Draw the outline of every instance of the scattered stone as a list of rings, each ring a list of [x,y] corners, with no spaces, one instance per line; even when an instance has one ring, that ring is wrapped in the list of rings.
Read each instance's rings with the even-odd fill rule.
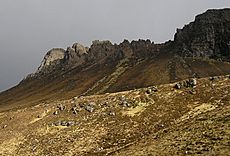
[[[61,121],[58,121],[53,124],[56,126],[61,126]]]
[[[217,80],[221,78],[220,76],[212,76],[214,77],[210,77],[209,80],[212,81]]]
[[[189,79],[187,83],[189,84],[189,86],[193,87],[197,85],[197,80],[194,78],[190,79]]]
[[[58,115],[58,111],[56,111],[52,114],[54,115]]]
[[[155,92],[159,91],[158,90],[157,87],[152,87],[152,91]]]
[[[175,87],[177,89],[181,89],[181,87],[182,87],[180,82],[176,84]]]
[[[76,114],[80,111],[79,110],[76,106],[72,108],[73,113]]]
[[[72,99],[76,101],[78,98],[77,96],[76,96]]]
[[[209,80],[212,81],[216,78],[213,77],[209,77]]]
[[[68,121],[61,121],[61,126],[67,126],[68,125]]]
[[[103,105],[105,106],[108,106],[109,104],[109,102],[107,101],[106,102],[105,101]]]
[[[128,103],[126,98],[123,94],[120,98],[121,102],[120,105],[123,107],[130,107],[131,106],[130,103]]]
[[[103,147],[100,147],[96,149],[95,152],[99,152],[103,151]]]
[[[150,89],[147,89],[146,93],[149,94],[153,93],[152,92],[152,89],[148,88]]]
[[[86,107],[85,106],[85,104],[81,103],[79,104],[80,108]]]
[[[52,124],[55,126],[69,126],[67,127],[72,126],[73,126],[77,124],[77,122],[73,121],[69,121],[64,120],[60,121],[57,121]]]
[[[121,105],[124,107],[127,107],[128,103],[127,101],[122,101]]]
[[[61,103],[58,107],[59,110],[61,111],[65,110],[65,105],[64,107]]]
[[[120,98],[121,101],[125,101],[126,99],[124,95],[123,94]]]
[[[126,106],[129,107],[131,107],[131,104],[127,102]]]
[[[153,92],[157,92],[159,90],[154,86],[152,87],[148,87],[147,91],[146,92],[147,94],[151,94]]]
[[[6,125],[4,125],[3,128],[4,129],[8,126]]]
[[[74,126],[75,124],[75,122],[73,121],[68,121],[67,124],[67,126]]]
[[[35,151],[37,147],[35,146],[37,145],[33,145],[32,147],[32,151]]]
[[[195,78],[191,78],[191,79],[183,81],[176,83],[175,87],[176,89],[180,89],[184,87],[187,88],[191,87],[194,88],[197,84],[197,80]]]
[[[94,110],[95,103],[93,102],[88,103],[90,104],[85,105],[85,110],[87,110],[89,112],[93,112]]]
[[[94,108],[92,106],[88,105],[86,105],[85,107],[85,111],[86,110],[89,112],[93,112],[94,110]]]
[[[110,110],[109,115],[111,116],[115,116],[116,115],[115,112],[111,112]]]

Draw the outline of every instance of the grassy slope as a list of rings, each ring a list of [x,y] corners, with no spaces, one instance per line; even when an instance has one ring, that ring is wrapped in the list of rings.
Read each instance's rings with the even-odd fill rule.
[[[229,77],[221,77],[213,81],[206,79],[199,79],[198,84],[196,88],[186,88],[179,90],[173,88],[174,84],[167,84],[158,86],[158,91],[150,94],[146,94],[146,88],[136,90],[100,95],[85,96],[77,99],[61,100],[48,103],[41,103],[36,106],[32,106],[21,109],[7,111],[0,114],[1,131],[0,136],[0,155],[86,155],[150,155],[166,155],[170,154],[177,155],[191,154],[216,155],[229,155],[229,132],[230,124],[229,117],[230,107],[229,103],[230,81]],[[68,121],[76,121],[77,125],[71,127],[61,126],[54,126],[52,123],[63,120]],[[91,102],[95,102],[95,111],[90,113],[80,106]],[[67,107],[64,111],[59,111],[57,116],[52,113],[59,108],[57,107],[60,103]],[[76,104],[80,111],[77,115],[72,113],[71,108]],[[124,107],[121,105],[123,95],[131,107]],[[196,93],[191,95],[192,89]],[[110,115],[112,111],[116,115]],[[5,124],[6,127],[2,128]]]

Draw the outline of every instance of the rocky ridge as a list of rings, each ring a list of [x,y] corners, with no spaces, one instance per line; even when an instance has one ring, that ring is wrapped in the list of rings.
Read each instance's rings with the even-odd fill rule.
[[[70,47],[65,50],[60,48],[55,48],[50,50],[45,56],[41,64],[36,72],[28,77],[29,78],[36,77],[50,73],[61,68],[64,70],[68,70],[80,66],[87,67],[87,65],[91,65],[97,63],[101,64],[119,61],[125,58],[140,59],[144,59],[152,56],[157,55],[160,50],[161,45],[155,44],[149,40],[143,40],[139,39],[141,40],[129,42],[128,40],[124,40],[121,44],[117,45],[118,44],[113,44],[109,41],[102,41],[96,40],[92,42],[90,48],[84,46],[79,43],[75,43]]]
[[[161,52],[167,49],[167,53],[173,53],[182,57],[206,58],[225,61],[230,61],[230,9],[223,9],[217,10],[213,9],[197,16],[196,15],[195,21],[185,25],[183,29],[177,29],[177,33],[175,34],[174,41],[170,41],[163,44],[155,44],[149,40],[143,40],[133,41],[130,43],[127,39],[118,45],[117,44],[113,44],[109,41],[101,41],[97,40],[92,42],[90,48],[84,46],[78,43],[74,43],[72,47],[68,47],[66,50],[60,49],[53,49],[48,52],[45,56],[40,66],[37,71],[33,76],[40,76],[39,72],[40,73],[50,73],[56,69],[61,70],[59,69],[68,70],[80,66],[87,68],[87,65],[91,65],[97,63],[103,64],[121,60],[125,58],[141,60],[142,59],[152,58]]]

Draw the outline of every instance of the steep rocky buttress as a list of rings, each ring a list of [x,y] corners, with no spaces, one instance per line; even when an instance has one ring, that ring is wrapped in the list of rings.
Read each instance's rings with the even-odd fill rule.
[[[179,53],[184,56],[200,57],[204,57],[217,59],[221,60],[230,61],[230,9],[223,9],[221,10],[209,10],[206,12],[200,15],[196,16],[195,21],[187,25],[182,29],[177,29],[177,33],[175,35],[175,43],[179,48]]]

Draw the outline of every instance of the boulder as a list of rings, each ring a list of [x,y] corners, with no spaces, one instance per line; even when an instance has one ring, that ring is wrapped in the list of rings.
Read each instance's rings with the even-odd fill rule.
[[[73,126],[77,123],[74,121],[63,120],[61,121],[57,121],[52,124],[55,126]]]
[[[58,111],[56,111],[52,114],[57,115],[58,115]]]
[[[194,78],[192,78],[190,79],[176,83],[175,86],[176,89],[187,88],[191,87],[194,88],[197,84],[197,80]]]
[[[3,128],[4,129],[8,126],[6,125],[4,125]]]
[[[150,88],[146,90],[147,95],[148,94],[151,94],[152,92],[152,88],[151,90]]]
[[[65,105],[64,107],[61,103],[59,106],[56,107],[61,111],[65,110]]]
[[[157,87],[153,86],[152,87],[148,87],[148,89],[146,91],[147,94],[151,94],[153,92],[157,92],[158,91]]]
[[[181,89],[182,87],[180,82],[178,83],[176,83],[175,88],[177,89]]]
[[[75,124],[75,122],[73,121],[67,121],[67,126],[74,126]]]
[[[85,105],[85,110],[86,110],[91,113],[93,112],[95,108],[93,107],[95,107],[95,103],[93,102],[91,102]]]
[[[56,126],[61,126],[61,121],[58,121],[56,122],[52,124]]]
[[[68,125],[68,121],[63,120],[62,122],[61,120],[61,126],[67,126]]]
[[[76,107],[73,107],[72,110],[74,114],[77,114],[79,111],[80,110]]]
[[[195,87],[197,84],[197,80],[194,78],[192,78],[188,80],[187,83],[190,87]]]
[[[111,116],[115,116],[116,115],[115,112],[110,111],[109,114]]]

